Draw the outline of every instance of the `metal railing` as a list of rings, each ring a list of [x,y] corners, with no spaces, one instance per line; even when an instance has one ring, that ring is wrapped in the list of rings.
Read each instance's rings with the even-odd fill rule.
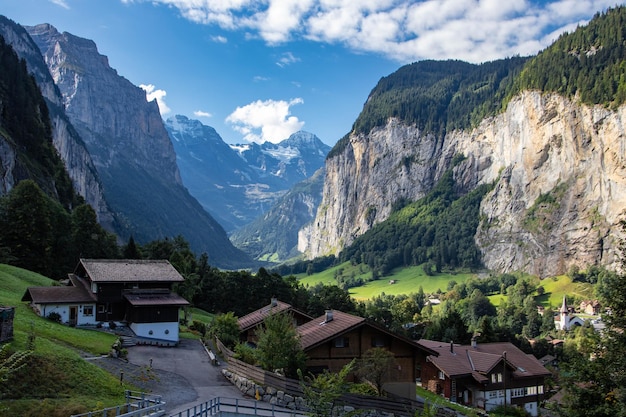
[[[130,417],[161,416],[165,415],[165,403],[160,395],[147,394],[143,392],[136,392],[125,390],[126,404],[100,410],[87,412],[82,414],[73,415],[70,417]]]
[[[302,417],[303,414],[279,408],[273,405],[253,400],[225,398],[218,397],[190,408],[184,411],[172,415],[169,417],[207,417],[216,415],[223,413],[230,415],[246,415],[280,417]]]

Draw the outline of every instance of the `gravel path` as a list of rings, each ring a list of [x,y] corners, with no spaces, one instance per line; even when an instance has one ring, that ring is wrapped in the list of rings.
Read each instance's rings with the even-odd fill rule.
[[[106,357],[88,359],[93,363],[108,371],[118,378],[123,371],[123,382],[135,385],[143,391],[162,396],[166,404],[166,410],[173,415],[216,397],[239,398],[244,398],[243,394],[227,380],[221,373],[222,366],[216,366],[210,363],[208,356],[201,343],[196,340],[182,339],[178,347],[173,348],[149,346],[136,346],[128,348],[128,361]]]

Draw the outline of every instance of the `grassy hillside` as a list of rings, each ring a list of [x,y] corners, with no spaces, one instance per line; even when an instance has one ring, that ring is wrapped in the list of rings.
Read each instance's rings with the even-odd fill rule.
[[[64,326],[39,317],[25,303],[20,301],[27,287],[53,285],[54,281],[35,273],[11,266],[0,264],[0,305],[16,307],[14,323],[14,341],[10,342],[11,350],[24,350],[30,332],[35,335],[35,349],[27,366],[14,375],[5,383],[0,385],[0,415],[40,416],[65,417],[74,414],[124,403],[123,389],[134,389],[126,385],[121,387],[118,379],[100,368],[86,361],[82,357],[106,353],[116,339],[114,335]]]
[[[390,295],[395,295],[417,293],[421,285],[425,293],[435,293],[439,291],[445,292],[451,279],[459,283],[477,275],[470,273],[443,273],[430,276],[423,271],[422,266],[412,267],[394,269],[392,273],[378,280],[367,282],[363,285],[349,289],[351,296],[357,300],[370,299],[383,293]],[[361,265],[352,266],[349,261],[321,272],[307,276],[303,274],[297,275],[303,285],[313,286],[319,283],[327,285],[334,285],[338,284],[337,276],[350,276],[354,273],[357,278],[361,276],[367,280],[371,279],[371,272]]]

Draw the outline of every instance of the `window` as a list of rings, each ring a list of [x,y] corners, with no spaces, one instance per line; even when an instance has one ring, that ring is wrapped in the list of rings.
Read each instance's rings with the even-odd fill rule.
[[[105,313],[106,309],[105,311],[105,305],[98,305],[98,313]]]
[[[380,336],[373,336],[372,339],[372,347],[382,347],[386,346],[385,340],[384,337]]]
[[[538,392],[539,394],[543,394],[544,392],[544,386],[542,385],[540,386],[538,386]]]
[[[93,306],[84,306],[83,309],[83,315],[86,316],[93,316]]]
[[[537,388],[536,386],[526,387],[526,395],[536,395],[537,393]]]
[[[489,391],[488,394],[488,398],[490,399],[494,399],[498,397],[498,392],[496,391]]]
[[[493,373],[495,374],[491,374],[491,382],[494,383],[502,382],[502,377],[503,379],[502,373],[496,373],[498,374]]]
[[[443,371],[439,371],[438,374],[438,378],[442,380],[445,380],[445,373],[444,375]]]
[[[525,394],[525,388],[517,388],[511,390],[511,397],[514,398],[519,397],[523,397]]]
[[[334,347],[339,348],[345,348],[349,347],[349,338],[347,337],[339,337],[335,339],[334,340]]]

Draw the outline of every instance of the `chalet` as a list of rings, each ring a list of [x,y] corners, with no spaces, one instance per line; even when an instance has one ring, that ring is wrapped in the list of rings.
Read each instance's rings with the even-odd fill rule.
[[[422,366],[422,383],[425,388],[455,402],[468,406],[482,408],[489,411],[500,405],[509,405],[523,408],[533,416],[537,416],[539,404],[545,399],[545,378],[551,374],[534,356],[528,355],[509,342],[477,344],[474,338],[471,345],[460,345],[421,339],[416,343],[437,353],[428,356]]]
[[[293,320],[294,328],[313,319],[312,317],[294,308],[290,304],[280,301],[275,298],[271,298],[270,304],[248,314],[238,319],[238,321],[240,332],[240,341],[255,344],[256,340],[256,332],[268,316],[272,314],[291,314]]]
[[[179,342],[178,320],[180,307],[190,304],[185,299],[172,292],[172,285],[185,280],[167,260],[107,260],[81,259],[74,273],[69,275],[69,286],[29,287],[21,300],[29,302],[42,317],[47,317],[52,313],[57,313],[63,322],[72,325],[101,325],[108,326],[112,323],[119,325],[127,324],[138,337],[172,343]]]
[[[337,311],[327,311],[325,315],[301,325],[297,329],[303,349],[307,356],[307,369],[314,374],[328,370],[332,372],[338,372],[353,359],[360,359],[369,349],[377,347],[386,349],[393,353],[397,367],[394,377],[394,383],[385,384],[384,388],[399,395],[405,395],[413,399],[415,398],[415,383],[420,377],[420,368],[427,355],[436,353],[429,348],[424,347],[411,340],[395,334],[360,317]]]
[[[601,305],[599,301],[597,300],[585,300],[580,303],[580,311],[584,312],[585,314],[592,315],[600,315],[601,311]]]

